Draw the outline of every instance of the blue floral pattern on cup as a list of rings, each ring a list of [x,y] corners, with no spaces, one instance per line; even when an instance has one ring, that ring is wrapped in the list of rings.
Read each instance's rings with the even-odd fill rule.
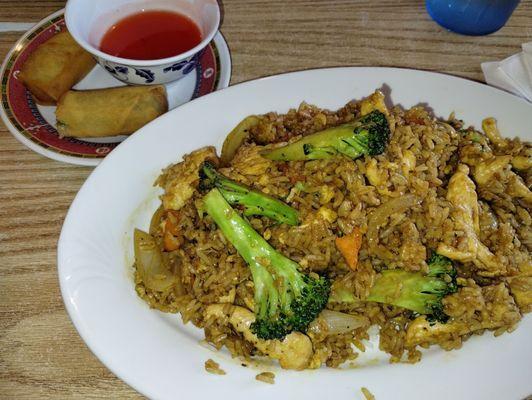
[[[186,75],[192,71],[197,67],[199,58],[198,56],[194,56],[191,60],[180,61],[180,62],[172,64],[172,65],[163,69],[163,73],[173,72],[182,70],[183,75]]]
[[[155,78],[155,76],[154,72],[148,69],[144,68],[132,68],[135,70],[135,74],[139,76],[145,80],[144,83],[148,84],[153,82]]]
[[[123,82],[130,84],[134,84],[147,85],[157,83],[166,83],[180,79],[194,70],[199,64],[200,55],[204,53],[202,52],[178,62],[170,63],[157,66],[134,66],[115,63],[101,58],[97,57],[97,61],[114,77]]]
[[[114,67],[107,64],[103,64],[105,70],[111,74],[116,78],[120,80],[125,81],[127,82],[128,78],[128,67],[122,66],[116,66]]]

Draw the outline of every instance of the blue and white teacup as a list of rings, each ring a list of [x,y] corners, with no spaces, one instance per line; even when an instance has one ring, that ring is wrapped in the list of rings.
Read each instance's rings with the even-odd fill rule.
[[[66,6],[65,17],[67,28],[77,43],[94,56],[98,63],[114,77],[127,84],[142,85],[163,84],[180,79],[195,69],[203,49],[208,45],[215,35],[218,29],[220,21],[220,9],[217,0],[69,0]],[[155,60],[135,60],[112,56],[103,52],[98,49],[102,37],[113,24],[127,16],[144,10],[161,10],[178,12],[191,18],[201,30],[203,39],[198,45],[186,52],[172,57]]]

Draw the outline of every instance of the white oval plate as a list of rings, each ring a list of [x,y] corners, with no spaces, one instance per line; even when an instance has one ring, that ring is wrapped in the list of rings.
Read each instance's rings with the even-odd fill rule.
[[[147,228],[150,215],[157,206],[157,190],[151,185],[162,168],[180,159],[182,155],[202,146],[214,144],[219,148],[225,136],[244,116],[272,111],[284,112],[304,101],[334,110],[352,99],[366,96],[378,88],[390,89],[393,102],[408,107],[421,103],[429,105],[438,116],[446,117],[453,111],[467,123],[478,126],[485,116],[496,116],[504,135],[532,139],[532,106],[519,98],[485,85],[451,76],[421,71],[389,68],[335,68],[297,72],[246,82],[192,101],[154,121],[126,140],[99,165],[81,188],[67,215],[58,245],[58,263],[60,283],[66,307],[79,333],[96,356],[114,373],[138,391],[154,399],[192,398],[197,399],[223,398],[240,399],[361,399],[360,387],[365,386],[380,399],[521,399],[532,393],[532,317],[526,316],[514,333],[495,338],[491,333],[471,338],[460,351],[446,352],[433,346],[416,365],[390,364],[378,351],[376,341],[370,342],[368,353],[358,367],[339,370],[326,368],[305,372],[283,371],[271,366],[244,368],[224,352],[215,352],[198,342],[203,338],[203,332],[189,325],[183,326],[179,317],[152,310],[135,294],[131,270],[131,235],[133,227]],[[217,360],[228,375],[216,376],[205,372],[204,363],[209,357]],[[272,386],[256,381],[253,376],[264,370],[276,371],[276,383]]]

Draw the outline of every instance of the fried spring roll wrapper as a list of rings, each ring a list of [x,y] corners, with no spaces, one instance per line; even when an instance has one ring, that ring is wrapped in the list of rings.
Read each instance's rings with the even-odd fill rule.
[[[28,58],[23,65],[19,78],[30,91],[38,103],[48,105],[56,104],[57,100],[77,83],[94,67],[96,63],[92,56],[76,43],[69,32],[65,31],[56,35],[38,47]]]
[[[100,137],[131,134],[152,120],[166,112],[168,108],[166,93],[164,86],[128,86],[116,88],[81,91],[69,91],[62,96],[58,102],[56,112],[58,133],[63,136],[78,137]]]

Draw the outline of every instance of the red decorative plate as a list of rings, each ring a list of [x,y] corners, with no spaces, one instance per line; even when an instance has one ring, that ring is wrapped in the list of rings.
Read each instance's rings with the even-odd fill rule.
[[[29,148],[45,156],[60,161],[83,165],[96,165],[126,137],[124,136],[82,140],[72,138],[60,137],[55,127],[55,107],[37,105],[29,92],[17,78],[21,68],[27,58],[39,45],[66,28],[64,18],[64,10],[60,10],[39,22],[17,42],[4,61],[1,72],[2,82],[2,102],[0,111],[5,124],[15,137]],[[194,72],[176,82],[166,85],[169,105],[172,108],[196,98],[228,86],[230,77],[231,65],[228,48],[222,35],[218,33],[200,57],[200,63]],[[98,65],[74,88],[81,89],[89,89],[120,86],[124,84],[117,80]]]

